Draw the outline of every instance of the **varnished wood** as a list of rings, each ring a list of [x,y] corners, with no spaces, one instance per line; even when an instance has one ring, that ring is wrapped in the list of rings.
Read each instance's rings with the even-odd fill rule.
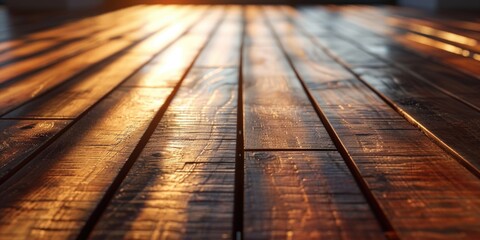
[[[157,5],[151,4],[110,11],[106,8],[86,11],[25,14],[9,13],[0,8],[0,172],[0,239],[400,239],[475,239],[480,237],[480,174],[479,170],[480,100],[479,62],[480,19],[473,14],[431,13],[390,6],[319,6]]]
[[[91,51],[86,52],[60,63],[53,68],[50,68],[32,76],[7,85],[0,89],[0,98],[4,100],[0,104],[0,114],[6,113],[14,108],[60,84],[70,78],[75,76],[90,67],[131,45],[131,42],[120,40],[113,40],[106,45],[95,48]]]
[[[4,64],[9,61],[19,58],[26,57],[30,55],[36,54],[38,52],[44,51],[58,44],[58,42],[56,41],[47,40],[43,41],[40,41],[31,43],[19,48],[14,49],[10,51],[4,52],[0,55],[0,64]]]
[[[259,12],[253,10],[250,14],[252,19],[248,19],[248,25],[247,37],[252,42],[245,46],[243,69],[244,88],[245,144],[245,149],[335,149],[314,110],[311,106],[299,82],[283,57],[279,47],[272,44],[274,38],[270,33]],[[257,36],[257,29],[266,28],[266,31],[261,31]],[[261,41],[257,42],[255,38],[260,38]]]
[[[148,71],[151,75],[158,75],[163,73],[161,69],[151,69],[156,65],[155,63],[142,67],[158,53],[178,38],[193,40],[201,44],[202,37],[195,38],[188,35],[182,36],[183,33],[188,30],[201,15],[203,11],[199,11],[184,19],[183,22],[166,28],[141,42],[126,53],[112,62],[103,66],[94,73],[87,76],[80,76],[66,84],[53,90],[50,94],[41,96],[15,110],[4,116],[4,118],[75,118],[88,108],[94,104],[106,94],[124,81],[123,86],[131,86],[130,82],[135,81],[135,77],[127,79],[138,70],[142,72]],[[189,64],[188,58],[178,58],[179,64]],[[167,79],[172,80],[173,84],[167,85],[163,87],[173,87],[179,79]],[[162,79],[153,79],[160,84],[163,83]],[[195,53],[195,49],[191,47],[190,53]],[[149,52],[144,51],[145,47],[149,49]],[[175,28],[175,32],[169,31]],[[162,54],[156,58],[162,58]]]
[[[448,68],[441,70],[445,74],[437,73],[434,68],[427,69],[423,68],[434,65],[423,59],[416,59],[414,64],[409,60],[403,60],[409,58],[408,52],[403,54],[389,57],[384,55],[376,61],[392,62],[399,68],[391,67],[380,67],[380,66],[365,68],[350,66],[352,71],[379,93],[383,95],[402,112],[412,119],[426,131],[445,145],[449,146],[470,164],[479,169],[478,152],[475,146],[480,144],[478,137],[480,118],[479,107],[475,87],[478,80],[464,75],[457,71]],[[349,65],[351,61],[362,61],[364,58],[354,52],[366,52],[346,40],[339,38],[326,39],[320,37],[315,40],[333,53],[339,60]],[[347,55],[343,49],[349,49],[352,54]],[[336,48],[333,44],[339,44],[344,47]],[[365,43],[361,45],[374,46]],[[441,67],[436,65],[437,70]]]
[[[307,78],[306,82],[311,92],[343,144],[355,162],[382,209],[391,222],[397,234],[402,238],[470,238],[478,236],[476,221],[471,221],[480,217],[479,208],[471,208],[471,204],[478,206],[474,199],[480,188],[478,178],[462,166],[458,162],[411,125],[365,86],[357,80],[343,80],[330,85],[329,78],[323,80],[322,75],[315,79]],[[341,100],[335,97],[330,99],[328,92],[337,90],[345,91]],[[293,62],[295,66],[301,65],[310,60],[297,55]],[[454,206],[441,204],[460,201],[466,202]],[[314,41],[308,48],[316,48]],[[410,207],[411,211],[404,211],[406,206]],[[314,81],[316,85],[311,86],[310,81]],[[444,179],[445,174],[451,177]]]
[[[0,179],[2,179],[12,171],[12,169],[18,168],[22,163],[26,157],[28,157],[31,153],[40,148],[71,121],[63,120],[43,120],[39,121],[29,120],[0,120]]]
[[[198,238],[221,239],[229,238],[231,233],[235,155],[236,118],[236,92],[237,72],[233,69],[220,70],[216,69],[198,69],[191,72],[177,96],[170,106],[155,132],[136,163],[120,188],[120,192],[113,199],[92,235],[94,239],[104,239],[131,238],[135,236],[146,239],[155,238]]]
[[[196,67],[216,67],[220,66],[227,67],[238,67],[239,63],[238,61],[240,53],[240,49],[242,26],[239,22],[241,21],[241,8],[238,7],[230,10],[227,18],[218,31],[219,33],[214,36],[207,47],[207,48],[199,58]]]
[[[338,152],[250,152],[246,154],[245,223],[245,239],[337,239],[341,238],[350,239],[383,239],[384,237],[366,201],[346,167]]]
[[[463,32],[450,32],[448,29],[436,28],[430,24],[416,24],[414,29],[419,28],[421,29],[416,31],[406,30],[401,30],[387,21],[382,21],[388,24],[383,23],[377,20],[382,17],[373,18],[369,15],[357,12],[350,12],[354,14],[344,14],[345,18],[352,24],[356,25],[362,29],[391,38],[401,43],[418,51],[424,49],[428,50],[426,55],[441,55],[436,57],[437,60],[448,65],[453,65],[458,68],[475,76],[478,78],[480,73],[479,69],[480,63],[478,59],[480,56],[480,44],[478,44],[479,35],[471,36]],[[340,10],[349,13],[348,8],[340,8]],[[416,21],[409,19],[404,19],[405,22],[410,21]],[[466,46],[465,41],[471,42]],[[431,33],[436,33],[432,37]],[[449,35],[456,34],[453,36]]]
[[[1,186],[2,198],[0,205],[0,235],[11,239],[32,238],[71,238],[79,232],[91,212],[143,133],[152,116],[161,105],[168,94],[169,89],[141,89],[123,88],[101,103],[55,142],[38,155],[26,166]]]
[[[397,70],[385,68],[387,69],[355,69],[354,71],[364,80],[399,106],[402,110],[435,135],[446,144],[451,147],[479,169],[480,169],[480,162],[478,158],[478,151],[475,146],[480,146],[480,127],[480,112],[474,110],[458,101],[453,100],[448,95],[432,90],[430,86],[419,81],[412,77]]]
[[[220,66],[213,68],[192,68],[175,97],[140,156],[123,183],[92,234],[92,238],[97,239],[131,238],[135,236],[142,238],[192,238],[223,239],[230,238],[233,210],[233,187],[234,181],[236,129],[235,120],[236,116],[238,68],[224,68]],[[218,50],[206,47],[199,56],[206,56],[198,59],[193,66],[200,65],[209,55],[216,56]],[[213,39],[222,33],[216,32]],[[224,20],[222,24],[232,24]],[[233,48],[228,51],[240,51]],[[212,22],[217,18],[210,18]]]

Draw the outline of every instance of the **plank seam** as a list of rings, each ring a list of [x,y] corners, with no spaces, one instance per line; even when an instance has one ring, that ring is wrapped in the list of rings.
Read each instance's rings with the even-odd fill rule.
[[[210,34],[208,34],[208,39],[199,51],[179,81],[163,104],[157,112],[139,141],[127,160],[109,187],[88,219],[77,237],[78,240],[84,239],[88,239],[91,233],[120,187],[123,181],[127,176],[129,172],[147,144],[162,119],[170,104],[179,90],[183,82],[194,65],[200,55],[212,38],[213,34],[217,31],[226,14],[223,12],[222,16],[217,22]],[[207,10],[200,19],[206,16],[208,12]],[[185,33],[189,31],[186,29]]]
[[[467,70],[456,68],[454,68],[447,64],[441,61],[441,57],[436,57],[424,54],[420,54],[413,50],[413,49],[406,47],[403,45],[395,41],[398,47],[399,47],[404,50],[412,53],[423,58],[430,60],[435,63],[439,65],[453,70],[466,76],[475,78],[480,80],[480,76],[475,75],[475,74],[470,72]],[[360,27],[363,28],[363,26],[359,25],[356,23],[350,20],[346,19],[345,21],[352,25],[352,24]],[[372,31],[370,31],[371,33],[380,37],[386,37],[379,33]]]
[[[243,226],[244,204],[244,150],[244,143],[243,100],[243,63],[245,42],[246,24],[246,18],[245,7],[242,5],[242,28],[240,48],[239,63],[238,72],[239,70],[238,79],[237,118],[237,131],[236,148],[235,171],[234,199],[233,227],[232,232],[232,239],[239,240],[243,240]]]
[[[132,41],[128,46],[98,62],[89,66],[58,84],[33,98],[29,99],[7,111],[2,114],[0,114],[0,118],[2,118],[10,113],[27,104],[35,99],[48,94],[58,88],[71,82],[76,79],[90,74],[95,71],[101,70],[104,66],[110,63],[115,59],[119,57],[145,40],[154,35],[158,32],[163,30],[175,23],[172,21],[166,25],[162,27],[156,31],[146,35],[142,38],[138,40]],[[176,17],[180,18],[186,15],[186,12]],[[13,84],[8,81],[3,84]],[[0,87],[4,87],[1,83]],[[104,44],[106,45],[109,43],[107,42]],[[93,50],[93,48],[89,50]]]
[[[447,144],[443,141],[426,127],[419,122],[412,116],[406,112],[385,95],[380,92],[367,82],[363,78],[348,67],[348,64],[338,57],[333,53],[326,47],[315,39],[315,37],[310,34],[299,27],[306,36],[309,36],[313,43],[319,47],[330,57],[339,64],[346,70],[354,76],[359,81],[369,89],[387,104],[391,108],[411,124],[422,132],[429,140],[442,149],[468,171],[475,176],[480,179],[480,170],[471,163],[460,154]]]
[[[273,148],[267,149],[260,148],[256,149],[246,149],[243,151],[248,152],[273,152],[277,151],[288,152],[306,152],[317,151],[324,152],[335,151],[339,151],[336,149],[327,149],[329,148],[321,149],[312,148],[310,149],[295,149],[283,148],[285,149],[279,148]]]
[[[323,111],[319,106],[312,94],[294,66],[292,59],[288,55],[278,35],[274,29],[272,24],[263,11],[264,20],[267,24],[283,54],[292,70],[295,74],[320,119],[324,125],[326,130],[337,148],[337,149],[351,173],[354,179],[367,201],[383,230],[386,237],[393,240],[399,239],[397,234],[390,221],[381,207],[378,201],[370,189],[367,182],[362,176],[358,167],[350,154]],[[292,21],[288,15],[288,18],[290,22]]]
[[[17,172],[31,161],[41,152],[48,147],[73,126],[77,122],[83,117],[87,114],[96,106],[105,99],[112,93],[121,87],[123,87],[122,84],[135,74],[140,71],[143,67],[147,65],[154,60],[156,56],[160,55],[166,49],[175,43],[175,41],[185,35],[190,29],[187,29],[175,39],[164,47],[164,48],[155,54],[147,61],[123,80],[119,84],[113,88],[103,96],[95,103],[89,107],[82,113],[80,114],[67,125],[43,144],[40,146],[15,167],[13,168],[6,174],[0,178],[0,185],[4,184],[10,177],[14,176]],[[112,59],[106,59],[105,62],[99,63],[98,66],[93,66],[92,69],[88,69],[78,75],[71,78],[71,80],[82,76],[89,73],[86,72],[101,70],[105,65],[110,63],[114,60],[117,55],[112,55]],[[121,51],[117,54],[120,55],[132,48],[154,34],[153,32],[152,34],[147,36],[143,39],[135,43],[131,46]],[[49,118],[34,118],[31,120],[49,120]],[[63,84],[63,83],[42,94],[40,95],[46,94],[51,91]],[[12,118],[14,120],[29,120],[29,118]],[[58,119],[55,118],[51,120],[70,120],[65,118]],[[9,120],[10,118],[1,118],[0,116],[0,120]],[[173,22],[165,26],[165,28],[169,26],[174,23]],[[163,28],[157,31],[161,31]],[[21,107],[23,104],[17,107]],[[67,82],[70,80],[69,78]],[[32,100],[26,101],[28,102]],[[5,115],[9,113],[7,112]],[[15,109],[11,110],[14,111]]]

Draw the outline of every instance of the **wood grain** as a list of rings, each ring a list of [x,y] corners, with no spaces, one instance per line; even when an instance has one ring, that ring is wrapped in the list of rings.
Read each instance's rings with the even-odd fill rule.
[[[246,154],[245,167],[245,239],[383,239],[384,235],[380,228],[367,203],[338,152],[329,151],[325,152],[250,152]]]
[[[480,239],[480,179],[474,167],[465,167],[468,160],[479,168],[480,120],[479,41],[478,16],[464,12],[460,15],[428,13],[402,8],[359,5],[342,6],[336,5],[321,6],[157,5],[151,4],[111,11],[107,8],[89,11],[18,14],[0,10],[0,239],[253,239]]]
[[[180,238],[223,239],[230,238],[233,209],[233,192],[235,160],[237,76],[238,70],[213,68],[209,69],[194,69],[188,76],[141,155],[122,185],[119,192],[114,198],[93,233],[92,239],[138,238],[142,239],[163,238]]]
[[[373,18],[369,15],[355,11],[348,11],[348,8],[340,8],[340,11],[348,13],[342,15],[350,24],[356,25],[364,31],[370,31],[393,40],[397,41],[407,47],[413,47],[414,51],[427,56],[432,55],[437,60],[449,66],[453,66],[478,78],[480,71],[478,70],[479,62],[474,57],[479,55],[480,46],[478,43],[478,34],[472,36],[462,31],[455,33],[451,32],[443,27],[436,25],[433,29],[431,24],[425,25],[425,21],[421,24],[413,23],[411,19],[403,19],[400,23],[413,25],[408,26],[406,30],[392,24],[392,16],[388,22],[384,16],[383,21],[379,21],[382,17]]]
[[[11,110],[25,102],[45,92],[67,80],[77,75],[88,68],[129,46],[131,42],[120,40],[114,40],[106,45],[95,48],[90,51],[80,54],[57,65],[53,68],[50,68],[32,76],[0,88],[0,98],[4,100],[0,104],[0,114],[3,114]]]
[[[400,238],[436,238],[440,239],[461,238],[467,239],[478,236],[478,224],[480,217],[480,206],[476,197],[480,189],[480,184],[477,178],[420,132],[416,130],[406,121],[362,84],[357,81],[344,80],[342,84],[327,85],[328,80],[318,88],[313,88],[324,81],[320,74],[314,83],[306,82],[309,86],[310,91],[358,167],[366,182]],[[340,90],[344,91],[342,101],[338,101],[338,97],[330,98],[327,92]],[[302,65],[304,60],[298,55],[293,62],[295,66]],[[313,48],[317,47],[313,43],[307,46]],[[363,94],[364,102],[360,98]]]
[[[419,123],[434,134],[449,146],[459,153],[471,163],[480,169],[480,162],[478,159],[480,152],[477,148],[480,144],[480,113],[442,93],[433,89],[427,84],[397,70],[385,68],[381,69],[357,69],[353,70],[364,80],[380,92],[392,100],[395,104]]]
[[[345,34],[337,37],[351,42],[344,44],[355,46],[357,48],[351,48],[351,52],[366,52],[381,59],[383,61],[400,69],[420,77],[416,81],[420,80],[431,85],[431,87],[435,88],[480,109],[479,107],[477,94],[473,94],[476,88],[472,88],[478,80],[473,77],[470,77],[453,68],[432,63],[432,61],[421,54],[407,50],[387,38],[378,36],[373,36],[367,31],[349,24],[336,23],[335,26],[339,26],[342,28],[354,28],[363,33],[363,36],[359,38],[357,37],[353,38]],[[343,59],[343,52],[334,51]],[[327,46],[328,42],[323,39],[318,40]],[[469,63],[472,68],[476,66],[476,63]]]
[[[106,190],[139,140],[153,116],[170,92],[170,89],[142,89],[122,88],[98,105],[57,140],[0,187],[2,198],[0,205],[0,235],[10,239],[41,238],[71,238],[75,237]]]
[[[152,75],[158,75],[163,73],[162,69],[153,68],[158,64],[149,64],[143,68],[143,66],[171,43],[178,39],[190,39],[202,44],[207,39],[199,37],[192,39],[189,35],[183,36],[181,35],[191,27],[205,11],[200,10],[174,25],[170,26],[141,42],[129,51],[111,62],[102,66],[90,75],[84,76],[80,76],[57,88],[52,91],[47,95],[43,95],[24,105],[4,116],[6,118],[75,118],[132,75],[141,68],[140,72],[148,72]],[[177,59],[186,65],[193,60],[193,55],[190,59],[186,58]],[[165,87],[174,87],[179,79],[172,79],[171,85],[162,85]],[[150,52],[145,52],[140,50],[149,46]],[[168,30],[171,28],[177,29],[175,33]],[[193,48],[187,52],[194,53],[196,49]],[[152,40],[155,40],[155,46],[152,46]],[[128,83],[123,86],[130,86]],[[160,73],[156,73],[159,69]]]
[[[90,39],[84,40],[73,42],[58,48],[53,51],[49,51],[45,53],[29,58],[3,66],[1,70],[0,83],[7,83],[30,72],[34,72],[35,70],[44,68],[52,64],[57,63],[63,60],[81,53],[86,50],[92,49],[96,46],[101,45],[98,41],[94,41]]]
[[[247,39],[254,39],[245,47],[243,68],[244,92],[244,109],[245,149],[335,149],[329,137],[309,101],[295,75],[284,58],[279,47],[271,44],[274,40],[269,31],[260,31],[258,37],[257,30],[267,28],[260,15],[251,12],[248,20]],[[267,39],[267,41],[256,41],[257,37],[261,39]]]
[[[206,37],[199,34],[187,34],[183,37],[175,41],[175,43],[153,59],[150,63],[141,69],[131,77],[123,84],[124,86],[147,87],[174,87],[183,75],[191,62],[202,46],[205,41],[207,41]]]
[[[157,21],[153,27],[142,27],[142,29],[147,29],[140,32],[129,32],[122,28],[111,26],[108,31],[96,33],[87,38],[72,42],[60,47],[31,58],[26,59],[22,61],[12,63],[6,66],[2,67],[2,75],[0,75],[0,83],[8,82],[17,78],[24,76],[29,73],[37,71],[56,63],[58,63],[69,58],[87,51],[95,51],[96,47],[103,45],[108,45],[111,38],[123,37],[126,42],[138,41],[143,39],[149,34],[156,31],[169,24],[174,19],[182,15],[185,9],[177,9],[179,10],[165,16],[165,21]],[[142,16],[141,20],[146,21],[154,14],[162,14],[166,9],[161,9],[148,15]],[[111,43],[117,42],[122,40],[115,40]],[[123,22],[119,22],[120,26]],[[62,32],[61,29],[57,31]],[[139,29],[140,25],[137,26]],[[108,20],[113,21],[113,19]]]
[[[150,7],[140,5],[109,12],[95,16],[85,18],[55,27],[45,30],[28,34],[25,38],[34,40],[43,39],[47,39],[51,38],[64,39],[84,37],[89,37],[93,34],[102,30],[115,26],[116,23],[125,23],[135,18],[140,17],[144,14],[152,10]]]
[[[450,69],[440,70],[438,66],[433,69],[434,64],[423,60],[414,65],[410,63],[409,67],[382,67],[354,68],[350,69],[374,89],[384,96],[404,114],[420,125],[479,169],[478,156],[479,152],[476,147],[480,144],[478,137],[480,122],[480,114],[475,107],[476,96],[470,98],[469,94],[474,95],[476,80]],[[328,41],[318,36],[315,40],[342,62],[350,61],[344,59],[345,51],[332,48]],[[354,44],[338,39],[330,42],[343,42],[347,45],[351,45],[350,52],[362,52],[361,48],[353,48]],[[355,62],[364,59],[357,54],[350,54],[348,58],[355,56]],[[396,59],[390,57],[387,61],[395,63]],[[405,66],[408,60],[399,65]],[[422,66],[415,68],[412,66]],[[300,68],[303,74],[304,70]],[[436,74],[435,70],[439,70]]]
[[[40,121],[26,120],[0,120],[0,178],[2,178],[14,168],[21,164],[26,157],[39,148],[69,123],[69,121],[61,120],[44,120]]]

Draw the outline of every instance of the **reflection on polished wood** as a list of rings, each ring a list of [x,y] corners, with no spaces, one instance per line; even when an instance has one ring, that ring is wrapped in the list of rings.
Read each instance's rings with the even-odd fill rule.
[[[462,16],[426,14],[416,10],[393,7],[352,6],[251,6],[139,5],[114,11],[10,16],[10,22],[0,24],[0,239],[414,239],[478,239],[480,235],[480,26],[478,17],[466,14]]]

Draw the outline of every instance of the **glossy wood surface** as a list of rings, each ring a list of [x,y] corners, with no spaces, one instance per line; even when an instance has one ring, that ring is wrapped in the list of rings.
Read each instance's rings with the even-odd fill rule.
[[[352,5],[338,6],[139,5],[121,9],[68,13],[5,15],[0,24],[0,239],[478,239],[480,235],[480,19],[472,15],[448,13],[437,14],[389,6],[380,7]]]

